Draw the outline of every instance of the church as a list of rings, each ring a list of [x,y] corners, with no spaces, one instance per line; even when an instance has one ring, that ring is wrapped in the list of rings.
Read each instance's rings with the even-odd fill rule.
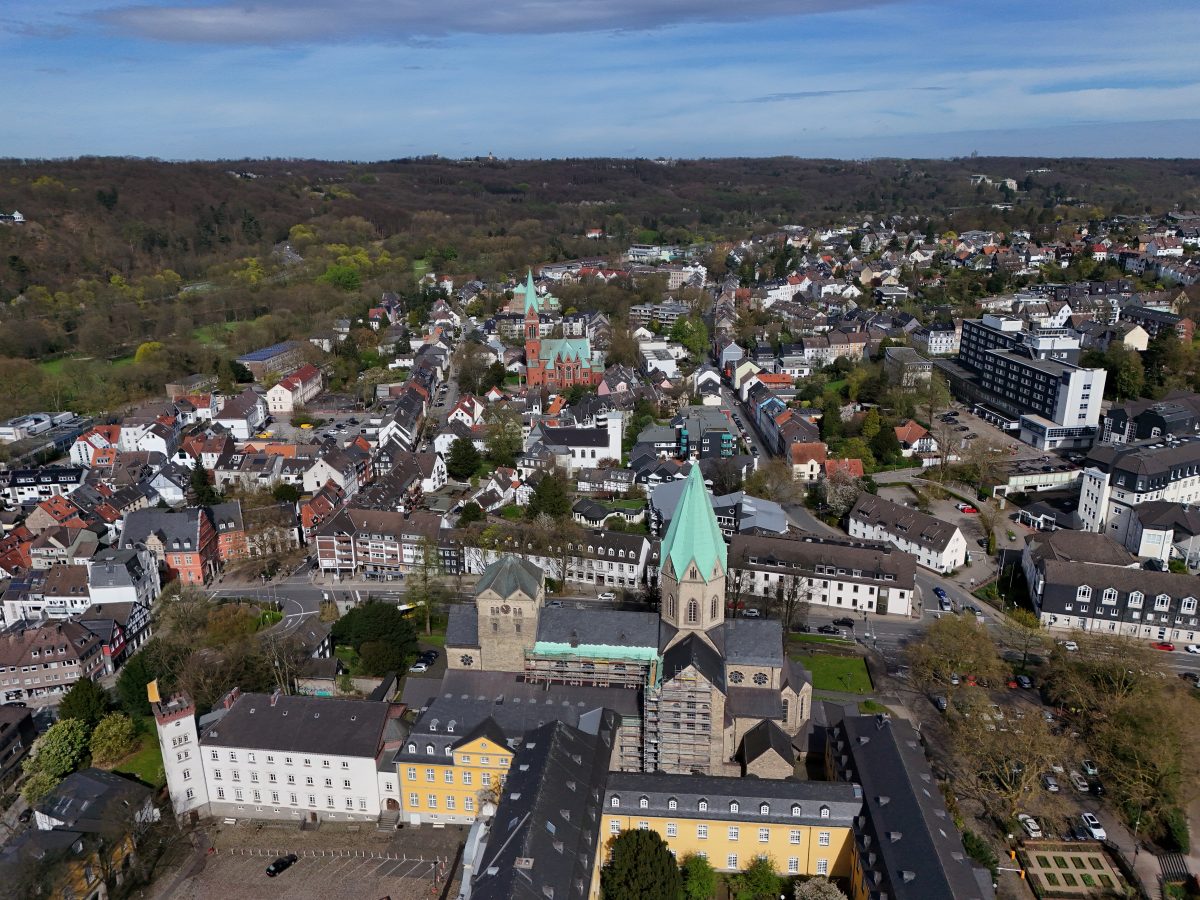
[[[446,697],[476,680],[469,673],[497,673],[481,680],[495,686],[499,672],[524,690],[543,695],[542,705],[605,706],[622,714],[614,766],[629,771],[781,778],[791,775],[796,761],[794,742],[810,716],[812,688],[807,670],[786,656],[780,621],[725,618],[727,549],[698,467],[691,468],[677,512],[661,545],[661,609],[658,613],[546,604],[542,570],[518,557],[503,557],[487,569],[476,584],[474,604],[451,607],[446,643],[448,667]]]
[[[528,386],[546,386],[552,389],[563,390],[578,384],[590,386],[600,383],[604,372],[604,354],[600,351],[593,351],[589,338],[541,338],[541,325],[542,299],[538,297],[530,270],[523,290],[524,304],[524,325],[527,379]]]

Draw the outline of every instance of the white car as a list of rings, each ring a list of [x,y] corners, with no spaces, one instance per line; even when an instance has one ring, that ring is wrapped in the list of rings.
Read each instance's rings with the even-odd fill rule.
[[[1096,816],[1092,813],[1088,812],[1081,813],[1081,821],[1084,828],[1094,840],[1105,841],[1107,838],[1106,832]]]
[[[1185,645],[1185,652],[1192,654],[1200,654],[1200,645],[1193,644]]]
[[[750,608],[743,610],[742,615],[747,618],[760,618],[762,613],[757,609]]]
[[[611,601],[616,599],[616,595],[614,592],[606,591],[598,595],[598,599],[604,601]]]
[[[423,673],[428,671],[429,665],[423,661],[418,661],[409,668],[410,673]]]
[[[1021,813],[1016,817],[1030,838],[1035,839],[1042,839],[1043,833],[1038,822],[1032,817],[1027,814]]]
[[[1079,650],[1079,647],[1076,641],[1070,640],[1062,641],[1062,645],[1066,651],[1075,652]]]

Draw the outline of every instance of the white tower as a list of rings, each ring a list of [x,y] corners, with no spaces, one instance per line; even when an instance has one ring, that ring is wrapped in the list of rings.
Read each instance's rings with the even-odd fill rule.
[[[209,797],[199,742],[195,703],[185,694],[177,694],[165,701],[157,699],[157,686],[152,684],[151,704],[155,719],[168,789],[177,821],[182,823],[186,815],[191,814],[192,818],[208,814]]]

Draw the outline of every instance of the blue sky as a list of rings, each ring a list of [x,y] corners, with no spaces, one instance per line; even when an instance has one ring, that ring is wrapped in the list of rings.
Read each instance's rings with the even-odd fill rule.
[[[989,4],[902,0],[276,0],[81,0],[5,0],[0,6],[0,51],[6,63],[0,94],[0,156],[136,155],[169,159],[279,156],[369,160],[428,153],[457,157],[492,152],[501,157],[798,155],[851,157],[987,154],[1200,156],[1200,12],[1192,0],[1144,4],[1067,0]]]

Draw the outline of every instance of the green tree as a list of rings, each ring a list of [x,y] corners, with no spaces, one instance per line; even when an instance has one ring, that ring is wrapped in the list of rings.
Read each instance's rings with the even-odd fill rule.
[[[209,480],[207,472],[197,459],[191,471],[190,480],[190,487],[196,504],[202,506],[212,505],[220,501],[220,496]]]
[[[358,652],[366,642],[378,641],[394,645],[402,651],[405,656],[415,655],[417,646],[416,632],[410,620],[394,606],[371,599],[366,603],[351,610],[333,624],[332,636],[335,643],[349,645]]]
[[[484,520],[485,516],[483,511],[479,504],[474,501],[468,501],[463,507],[459,515],[458,524],[461,526]]]
[[[890,465],[902,458],[902,448],[893,427],[884,425],[870,441],[870,448],[876,460],[879,465]]]
[[[506,405],[491,408],[486,417],[485,443],[488,458],[497,466],[513,466],[517,456],[523,448],[522,422],[520,414],[510,406]]]
[[[327,267],[325,271],[317,280],[334,286],[344,291],[350,292],[357,291],[361,288],[361,275],[358,269],[354,266],[342,264],[332,264]]]
[[[876,408],[872,408],[865,415],[862,423],[860,433],[862,438],[869,443],[880,433],[882,425],[880,414]]]
[[[401,648],[383,641],[368,641],[361,645],[359,659],[362,670],[366,675],[381,676],[390,672],[403,673],[408,658]]]
[[[742,872],[730,878],[730,886],[731,896],[737,900],[774,900],[779,896],[781,879],[776,875],[774,862],[768,857],[758,856]]]
[[[37,742],[35,748],[35,754],[24,763],[27,772],[45,772],[61,780],[76,770],[86,758],[91,730],[84,722],[78,719],[63,719],[52,726]]]
[[[690,316],[676,320],[671,329],[670,334],[671,339],[683,345],[693,355],[702,356],[707,349],[709,344],[708,330],[703,321],[697,317]]]
[[[300,491],[295,485],[284,483],[280,483],[273,488],[272,495],[274,499],[281,503],[296,503],[300,498]]]
[[[538,515],[543,514],[556,518],[561,518],[569,514],[571,509],[571,503],[562,479],[556,472],[547,472],[535,488],[526,510],[526,517],[534,520]]]
[[[450,476],[460,481],[468,479],[478,468],[481,461],[481,457],[472,440],[465,437],[459,437],[452,444],[446,462],[447,471]]]
[[[711,900],[715,895],[717,887],[717,875],[712,865],[706,857],[693,853],[685,856],[681,864],[681,873],[685,900]]]
[[[132,719],[121,713],[110,713],[95,728],[90,741],[90,749],[93,760],[99,764],[104,765],[115,763],[127,755],[133,750],[136,740],[136,726]]]
[[[39,770],[31,773],[26,779],[21,790],[22,796],[30,806],[34,807],[61,782],[62,778],[56,776],[48,772]]]
[[[601,895],[604,900],[679,900],[682,896],[682,882],[680,870],[665,840],[656,832],[645,829],[633,829],[623,832],[610,842],[611,858],[601,871]]]
[[[90,732],[98,724],[108,711],[110,704],[110,700],[106,692],[96,682],[83,677],[74,684],[64,697],[59,707],[59,718],[63,720],[68,719],[76,719],[82,721]]]
[[[946,683],[953,672],[965,677],[969,675],[995,683],[1002,669],[996,646],[989,632],[972,617],[950,615],[943,616],[932,624],[921,639],[908,647],[908,657],[915,683],[924,686]]]

